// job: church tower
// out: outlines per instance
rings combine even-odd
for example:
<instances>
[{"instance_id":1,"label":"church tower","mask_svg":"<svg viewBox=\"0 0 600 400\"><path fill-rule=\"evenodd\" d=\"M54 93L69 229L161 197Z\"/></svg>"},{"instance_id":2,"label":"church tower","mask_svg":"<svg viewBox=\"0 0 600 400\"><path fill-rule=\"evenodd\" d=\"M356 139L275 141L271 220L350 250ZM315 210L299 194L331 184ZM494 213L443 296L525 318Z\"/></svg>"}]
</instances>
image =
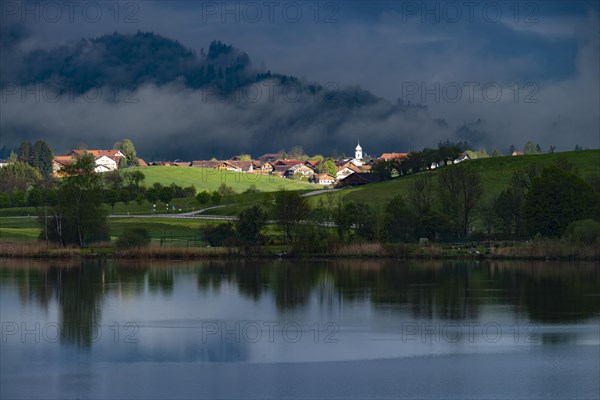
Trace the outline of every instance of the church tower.
<instances>
[{"instance_id":1,"label":"church tower","mask_svg":"<svg viewBox=\"0 0 600 400\"><path fill-rule=\"evenodd\" d=\"M355 149L355 156L353 160L352 161L354 164L358 166L362 166L362 161L363 157L362 146L361 148L359 141Z\"/></svg>"}]
</instances>

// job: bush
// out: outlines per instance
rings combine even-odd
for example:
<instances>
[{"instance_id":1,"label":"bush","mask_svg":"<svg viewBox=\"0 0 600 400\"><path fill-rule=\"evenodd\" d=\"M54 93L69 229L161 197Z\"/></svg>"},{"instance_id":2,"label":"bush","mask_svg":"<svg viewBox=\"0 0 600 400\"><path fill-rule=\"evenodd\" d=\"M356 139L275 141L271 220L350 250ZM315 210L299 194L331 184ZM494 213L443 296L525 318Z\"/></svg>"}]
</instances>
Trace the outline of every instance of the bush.
<instances>
[{"instance_id":1,"label":"bush","mask_svg":"<svg viewBox=\"0 0 600 400\"><path fill-rule=\"evenodd\" d=\"M224 246L232 244L235 244L235 232L232 223L224 223L223 224L211 225L201 228L201 232L203 235L205 240L212 246Z\"/></svg>"},{"instance_id":2,"label":"bush","mask_svg":"<svg viewBox=\"0 0 600 400\"><path fill-rule=\"evenodd\" d=\"M250 194L259 193L260 191L261 190L257 189L256 185L252 184L252 185L242 193L246 194Z\"/></svg>"},{"instance_id":3,"label":"bush","mask_svg":"<svg viewBox=\"0 0 600 400\"><path fill-rule=\"evenodd\" d=\"M217 190L222 196L231 196L236 194L236 193L232 187L225 184L226 183L221 183L221 184Z\"/></svg>"},{"instance_id":4,"label":"bush","mask_svg":"<svg viewBox=\"0 0 600 400\"><path fill-rule=\"evenodd\" d=\"M570 224L563 235L563 239L567 240L573 243L591 245L600 245L600 222L589 219L576 221Z\"/></svg>"},{"instance_id":5,"label":"bush","mask_svg":"<svg viewBox=\"0 0 600 400\"><path fill-rule=\"evenodd\" d=\"M115 244L118 249L138 249L142 247L146 247L150 244L151 240L150 236L147 230L143 228L130 228L125 231L123 235L117 239Z\"/></svg>"},{"instance_id":6,"label":"bush","mask_svg":"<svg viewBox=\"0 0 600 400\"><path fill-rule=\"evenodd\" d=\"M209 203L211 199L211 195L207 190L200 192L196 195L196 198L199 204L204 205Z\"/></svg>"}]
</instances>

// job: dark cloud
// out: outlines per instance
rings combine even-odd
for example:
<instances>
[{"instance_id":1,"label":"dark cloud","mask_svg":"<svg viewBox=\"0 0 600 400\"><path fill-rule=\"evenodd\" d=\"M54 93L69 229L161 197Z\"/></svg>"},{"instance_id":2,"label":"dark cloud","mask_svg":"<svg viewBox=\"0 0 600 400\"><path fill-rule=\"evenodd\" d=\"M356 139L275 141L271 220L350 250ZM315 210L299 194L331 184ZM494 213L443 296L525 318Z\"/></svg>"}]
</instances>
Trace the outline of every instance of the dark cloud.
<instances>
[{"instance_id":1,"label":"dark cloud","mask_svg":"<svg viewBox=\"0 0 600 400\"><path fill-rule=\"evenodd\" d=\"M2 26L2 79L4 83L20 70L19 57L7 57L113 32L153 31L174 39L200 53L214 38L234 45L251 55L253 66L339 86L358 85L387 100L349 111L315 112L312 102L289 102L227 103L202 101L202 94L174 84L161 87L147 85L138 89L139 103L88 102L83 98L56 102L21 100L14 96L2 103L0 137L2 144L15 145L20 140L44 137L63 150L82 140L92 146L105 147L121 137L131 137L147 155L158 157L202 158L213 154L225 156L243 151L259 153L299 144L307 150L322 153L333 151L349 153L358 138L368 152L407 150L436 144L439 139L468 139L480 146L507 148L511 143L521 147L528 139L565 150L577 144L598 148L600 131L598 3L539 2L534 23L516 22L505 3L503 18L491 24L478 13L474 21L449 22L443 19L423 22L420 15L407 17L407 10L401 7L408 2L338 3L336 10L323 8L330 3L320 3L318 19L309 5L305 3L301 20L292 23L279 12L269 21L265 9L260 23L218 14L206 16L205 2L120 2L117 19L103 2L103 17L92 23L75 10L73 22L63 18L59 23L20 21L20 16L8 15ZM413 108L405 113L394 109L397 98L425 103L428 109ZM450 98L453 84L464 89L457 101ZM478 85L470 99L464 85L473 82ZM502 97L491 100L485 97L499 86ZM417 83L418 93L407 97L406 89ZM438 125L434 118L443 118L449 126ZM334 10L331 24L323 21ZM482 91L487 84L489 93Z\"/></svg>"}]
</instances>

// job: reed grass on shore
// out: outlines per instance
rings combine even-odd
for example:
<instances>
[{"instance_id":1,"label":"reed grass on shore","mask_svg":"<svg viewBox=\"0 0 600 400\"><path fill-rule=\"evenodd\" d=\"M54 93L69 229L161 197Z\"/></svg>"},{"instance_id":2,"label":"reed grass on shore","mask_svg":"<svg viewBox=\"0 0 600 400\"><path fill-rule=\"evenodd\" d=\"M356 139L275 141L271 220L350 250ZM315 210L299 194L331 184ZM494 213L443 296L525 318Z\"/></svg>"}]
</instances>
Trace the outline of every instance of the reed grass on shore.
<instances>
[{"instance_id":1,"label":"reed grass on shore","mask_svg":"<svg viewBox=\"0 0 600 400\"><path fill-rule=\"evenodd\" d=\"M301 254L279 248L275 252L273 247L265 246L233 247L209 247L174 245L161 246L155 243L147 247L128 249L116 249L111 243L97 244L89 248L65 247L43 242L19 241L0 241L0 258L38 258L57 259L80 258L102 258L155 260L164 259L231 259L254 258L335 258L412 259L464 259L527 260L587 260L600 261L600 246L572 243L563 240L538 238L530 241L507 243L475 243L459 245L439 244L418 245L413 243L409 244L354 243L334 246L321 253L309 254Z\"/></svg>"},{"instance_id":2,"label":"reed grass on shore","mask_svg":"<svg viewBox=\"0 0 600 400\"><path fill-rule=\"evenodd\" d=\"M70 258L79 257L81 254L81 249L77 247L65 247L38 241L0 241L0 257L13 258Z\"/></svg>"}]
</instances>

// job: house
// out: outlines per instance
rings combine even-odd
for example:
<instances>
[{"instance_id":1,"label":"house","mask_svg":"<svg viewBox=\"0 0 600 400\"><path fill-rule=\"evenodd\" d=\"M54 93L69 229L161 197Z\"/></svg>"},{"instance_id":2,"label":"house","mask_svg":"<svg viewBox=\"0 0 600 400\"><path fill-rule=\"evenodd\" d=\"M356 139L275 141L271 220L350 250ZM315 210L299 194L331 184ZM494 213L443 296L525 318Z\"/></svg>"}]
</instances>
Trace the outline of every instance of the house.
<instances>
[{"instance_id":1,"label":"house","mask_svg":"<svg viewBox=\"0 0 600 400\"><path fill-rule=\"evenodd\" d=\"M357 173L356 172L349 175L338 182L338 186L342 187L349 186L359 186L371 183L379 182L385 180L385 176L383 174L373 173L367 173L363 172Z\"/></svg>"},{"instance_id":2,"label":"house","mask_svg":"<svg viewBox=\"0 0 600 400\"><path fill-rule=\"evenodd\" d=\"M524 151L513 151L512 154L512 156L522 156L524 155Z\"/></svg>"},{"instance_id":3,"label":"house","mask_svg":"<svg viewBox=\"0 0 600 400\"><path fill-rule=\"evenodd\" d=\"M73 150L65 155L74 159L78 159L86 154L90 154L94 157L96 166L95 171L98 172L103 172L114 171L118 169L121 162L125 157L123 153L119 150L115 149L111 150Z\"/></svg>"},{"instance_id":4,"label":"house","mask_svg":"<svg viewBox=\"0 0 600 400\"><path fill-rule=\"evenodd\" d=\"M189 165L193 167L210 168L224 170L239 171L240 169L236 166L231 163L233 162L225 161L192 161Z\"/></svg>"},{"instance_id":5,"label":"house","mask_svg":"<svg viewBox=\"0 0 600 400\"><path fill-rule=\"evenodd\" d=\"M409 154L410 153L384 153L378 158L380 159L388 161L394 159L400 159L407 158Z\"/></svg>"},{"instance_id":6,"label":"house","mask_svg":"<svg viewBox=\"0 0 600 400\"><path fill-rule=\"evenodd\" d=\"M8 165L9 164L9 160L7 159L0 159L0 168L1 168Z\"/></svg>"},{"instance_id":7,"label":"house","mask_svg":"<svg viewBox=\"0 0 600 400\"><path fill-rule=\"evenodd\" d=\"M289 178L300 175L302 177L309 177L309 178L313 176L315 172L313 169L303 164L297 164L287 169L284 173L284 177Z\"/></svg>"},{"instance_id":8,"label":"house","mask_svg":"<svg viewBox=\"0 0 600 400\"><path fill-rule=\"evenodd\" d=\"M61 170L65 167L72 163L73 159L71 156L55 156L53 159L52 165L53 175L56 176L60 176L62 175Z\"/></svg>"},{"instance_id":9,"label":"house","mask_svg":"<svg viewBox=\"0 0 600 400\"><path fill-rule=\"evenodd\" d=\"M274 171L274 166L269 162L262 163L262 165L260 161L254 161L254 171L255 173L264 174L270 174Z\"/></svg>"},{"instance_id":10,"label":"house","mask_svg":"<svg viewBox=\"0 0 600 400\"><path fill-rule=\"evenodd\" d=\"M461 153L458 158L453 161L454 164L457 164L471 159L469 155L465 152L466 153Z\"/></svg>"},{"instance_id":11,"label":"house","mask_svg":"<svg viewBox=\"0 0 600 400\"><path fill-rule=\"evenodd\" d=\"M118 168L118 163L115 158L104 155L95 158L95 164L96 166L94 170L99 173L102 172L116 171Z\"/></svg>"},{"instance_id":12,"label":"house","mask_svg":"<svg viewBox=\"0 0 600 400\"><path fill-rule=\"evenodd\" d=\"M303 165L303 161L301 160L281 160L281 159L272 163L273 168L272 173L276 175L281 176L283 177L288 169L297 165Z\"/></svg>"},{"instance_id":13,"label":"house","mask_svg":"<svg viewBox=\"0 0 600 400\"><path fill-rule=\"evenodd\" d=\"M325 173L323 174L314 174L312 180L313 183L323 185L333 185L337 179L333 176Z\"/></svg>"},{"instance_id":14,"label":"house","mask_svg":"<svg viewBox=\"0 0 600 400\"><path fill-rule=\"evenodd\" d=\"M139 159L139 166L144 167L148 166L148 165L143 159Z\"/></svg>"},{"instance_id":15,"label":"house","mask_svg":"<svg viewBox=\"0 0 600 400\"><path fill-rule=\"evenodd\" d=\"M252 161L239 161L231 160L227 162L232 165L236 168L236 171L241 172L253 173L254 171L254 165Z\"/></svg>"},{"instance_id":16,"label":"house","mask_svg":"<svg viewBox=\"0 0 600 400\"><path fill-rule=\"evenodd\" d=\"M320 160L316 159L310 159L312 160L307 160L305 163L305 165L313 169L316 169L317 165L319 164Z\"/></svg>"},{"instance_id":17,"label":"house","mask_svg":"<svg viewBox=\"0 0 600 400\"><path fill-rule=\"evenodd\" d=\"M81 158L85 153L93 155L96 158L103 156L119 159L126 157L121 151L116 149L110 150L73 150L66 154L66 156L76 157L77 158Z\"/></svg>"},{"instance_id":18,"label":"house","mask_svg":"<svg viewBox=\"0 0 600 400\"><path fill-rule=\"evenodd\" d=\"M335 168L337 169L336 174L336 179L339 181L355 172L350 168L346 166L342 166Z\"/></svg>"}]
</instances>

